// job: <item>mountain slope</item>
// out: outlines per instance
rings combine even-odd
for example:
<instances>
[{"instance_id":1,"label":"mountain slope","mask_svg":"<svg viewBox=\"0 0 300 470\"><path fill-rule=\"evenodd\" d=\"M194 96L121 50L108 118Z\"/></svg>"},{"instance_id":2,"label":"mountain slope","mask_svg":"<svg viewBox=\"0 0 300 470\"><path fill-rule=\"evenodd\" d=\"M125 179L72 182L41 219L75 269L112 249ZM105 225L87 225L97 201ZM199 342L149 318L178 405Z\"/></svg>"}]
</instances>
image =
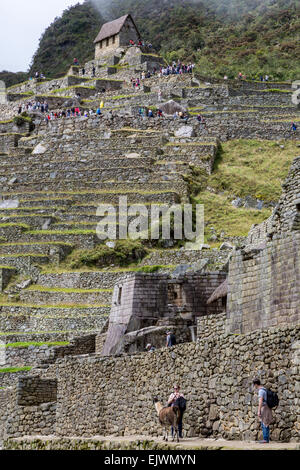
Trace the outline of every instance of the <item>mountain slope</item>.
<instances>
[{"instance_id":1,"label":"mountain slope","mask_svg":"<svg viewBox=\"0 0 300 470\"><path fill-rule=\"evenodd\" d=\"M33 76L35 72L43 73L48 77L54 77L65 74L68 67L76 56L82 64L86 61L92 59L94 55L94 46L93 42L98 33L100 28L104 21L101 16L89 2L82 5L79 4L64 11L62 17L56 19L46 30L40 40L39 47L33 58L29 73Z\"/></svg>"},{"instance_id":2,"label":"mountain slope","mask_svg":"<svg viewBox=\"0 0 300 470\"><path fill-rule=\"evenodd\" d=\"M93 41L103 23L127 13L131 13L145 40L149 40L169 60L178 59L195 61L198 65L198 69L205 74L222 77L225 73L231 78L241 72L252 78L258 78L262 74L268 74L275 80L295 79L300 75L299 60L299 33L300 29L299 0L201 0L87 0L83 5L77 5L65 11L63 15L52 23L41 38L39 48L34 56L30 72L40 71L51 77L65 73L68 66L76 56L82 62L93 59L94 49Z\"/></svg>"}]
</instances>

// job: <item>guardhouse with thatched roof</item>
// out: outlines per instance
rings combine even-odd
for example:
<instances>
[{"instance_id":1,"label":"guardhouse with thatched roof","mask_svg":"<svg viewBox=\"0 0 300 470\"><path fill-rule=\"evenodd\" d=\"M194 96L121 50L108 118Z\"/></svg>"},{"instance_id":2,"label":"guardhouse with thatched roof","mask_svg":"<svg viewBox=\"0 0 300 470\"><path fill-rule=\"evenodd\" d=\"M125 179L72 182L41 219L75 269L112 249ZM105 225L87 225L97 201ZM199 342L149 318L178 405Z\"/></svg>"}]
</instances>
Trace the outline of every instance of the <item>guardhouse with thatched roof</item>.
<instances>
[{"instance_id":1,"label":"guardhouse with thatched roof","mask_svg":"<svg viewBox=\"0 0 300 470\"><path fill-rule=\"evenodd\" d=\"M108 55L114 52L117 48L130 46L130 40L137 44L141 37L139 32L130 14L128 14L113 21L107 23L103 25L99 33L94 42L95 46L95 60L101 59L103 56Z\"/></svg>"}]
</instances>

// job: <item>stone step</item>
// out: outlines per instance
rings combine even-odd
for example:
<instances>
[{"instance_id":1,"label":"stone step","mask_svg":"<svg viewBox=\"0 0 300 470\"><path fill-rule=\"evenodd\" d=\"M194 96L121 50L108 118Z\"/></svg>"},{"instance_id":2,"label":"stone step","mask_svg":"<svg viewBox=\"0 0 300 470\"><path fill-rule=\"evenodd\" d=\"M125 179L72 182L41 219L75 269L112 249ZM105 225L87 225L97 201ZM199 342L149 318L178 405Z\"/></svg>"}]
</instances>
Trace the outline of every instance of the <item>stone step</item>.
<instances>
[{"instance_id":1,"label":"stone step","mask_svg":"<svg viewBox=\"0 0 300 470\"><path fill-rule=\"evenodd\" d=\"M29 169L23 172L14 172L14 178L17 179L13 186L16 190L22 185L26 185L32 187L34 183L38 183L41 186L45 186L49 184L47 183L60 182L63 187L69 179L73 183L79 181L81 182L85 180L96 183L109 181L122 182L139 182L142 180L146 181L152 175L153 169L149 166L124 167L126 168L119 167L103 169L99 169L96 167L89 169L83 169L79 171L77 169L69 170L57 170L53 172L45 171L39 171L33 172ZM0 176L3 186L11 180L11 175L7 175L6 171L4 176Z\"/></svg>"},{"instance_id":2,"label":"stone step","mask_svg":"<svg viewBox=\"0 0 300 470\"><path fill-rule=\"evenodd\" d=\"M55 189L50 189L51 184L48 184L46 189L34 190L34 184L31 190L17 190L12 187L13 198L20 201L31 199L45 199L54 198L58 199L58 196L62 196L65 198L75 197L87 195L91 201L91 195L102 196L106 194L130 194L134 193L141 194L151 194L155 193L159 194L168 191L173 191L180 194L187 195L187 190L186 183L182 182L181 184L164 181L156 181L150 183L140 182L134 182L128 188L128 183L120 182L109 182L97 183L85 181L80 181L80 189L78 186L78 181L76 181L76 186L71 191L65 187L59 187L64 185L64 181L51 183L55 186ZM3 191L2 196L6 199L12 199L12 194L11 193ZM34 206L38 207L35 201ZM67 182L65 182L65 186L67 186ZM90 184L91 188L88 187Z\"/></svg>"},{"instance_id":3,"label":"stone step","mask_svg":"<svg viewBox=\"0 0 300 470\"><path fill-rule=\"evenodd\" d=\"M36 331L26 332L0 332L0 336L1 340L4 344L10 343L31 342L46 342L67 341L73 338L74 333L65 331L41 332Z\"/></svg>"},{"instance_id":4,"label":"stone step","mask_svg":"<svg viewBox=\"0 0 300 470\"><path fill-rule=\"evenodd\" d=\"M12 156L10 148L10 153L5 155L0 158L0 166L15 165L27 165L31 164L44 165L54 164L58 163L63 165L65 162L72 165L72 162L77 162L82 164L88 162L97 162L97 164L103 161L118 159L127 160L135 157L141 159L155 158L156 154L160 152L158 147L142 148L133 148L127 149L123 147L119 149L104 149L96 153L95 151L82 149L82 150L79 154L75 154L71 151L66 152L59 150L53 151L52 149L43 154L29 154L17 156ZM161 146L160 149L165 148Z\"/></svg>"},{"instance_id":5,"label":"stone step","mask_svg":"<svg viewBox=\"0 0 300 470\"><path fill-rule=\"evenodd\" d=\"M34 231L30 231L25 234L22 239L23 243L29 242L33 243L46 242L44 243L53 242L61 242L69 244L75 247L80 247L83 249L92 249L102 241L97 237L95 230L46 230L42 231L36 230Z\"/></svg>"},{"instance_id":6,"label":"stone step","mask_svg":"<svg viewBox=\"0 0 300 470\"><path fill-rule=\"evenodd\" d=\"M95 304L91 306L81 305L43 305L9 304L0 304L0 331L5 332L28 332L36 331L40 332L55 331L67 331L76 335L81 331L87 330L92 331L101 331L108 318L110 310L110 306L99 306Z\"/></svg>"},{"instance_id":7,"label":"stone step","mask_svg":"<svg viewBox=\"0 0 300 470\"><path fill-rule=\"evenodd\" d=\"M12 163L8 161L0 161L0 176L9 173L27 174L33 172L41 173L42 174L48 172L64 172L68 171L73 172L76 168L76 171L99 170L111 169L140 168L147 167L153 163L155 159L151 157L141 157L136 154L132 154L132 157L121 157L105 158L99 156L87 159L83 158L79 160L65 160L53 161L51 160L46 163L43 163L37 159L36 160L26 161L15 163L17 162Z\"/></svg>"},{"instance_id":8,"label":"stone step","mask_svg":"<svg viewBox=\"0 0 300 470\"><path fill-rule=\"evenodd\" d=\"M73 194L79 191L91 191L94 189L94 194L103 194L105 193L104 189L100 193L98 188L111 188L113 189L108 189L108 192L125 194L129 192L138 194L142 191L143 195L147 192L152 193L154 192L161 193L166 191L166 184L172 185L174 190L179 195L183 195L187 200L187 186L183 179L175 182L164 180L162 181L159 176L157 178L153 172L151 178L147 175L139 181L116 181L114 180L101 182L97 181L73 180L48 180L44 182L20 183L16 182L13 186L3 186L3 191L7 198L13 197L17 194L28 194L32 192L38 192L42 193L46 189L49 194L56 191L56 193L68 192L69 194ZM128 188L119 190L122 185ZM145 187L141 191L141 186Z\"/></svg>"},{"instance_id":9,"label":"stone step","mask_svg":"<svg viewBox=\"0 0 300 470\"><path fill-rule=\"evenodd\" d=\"M29 206L31 207L26 207L18 206L20 207L10 208L0 208L0 217L7 217L21 216L25 217L28 215L34 215L38 214L43 216L47 216L47 218L53 217L53 214L51 208L47 207L37 207ZM55 212L62 212L66 211L66 208L59 207L55 207ZM16 201L18 202L17 198Z\"/></svg>"},{"instance_id":10,"label":"stone step","mask_svg":"<svg viewBox=\"0 0 300 470\"><path fill-rule=\"evenodd\" d=\"M47 255L36 253L25 253L27 254L19 253L15 254L0 254L0 265L5 266L10 266L16 269L19 273L28 275L32 275L33 273L37 274L38 270L37 269L38 266L49 263L49 258Z\"/></svg>"},{"instance_id":11,"label":"stone step","mask_svg":"<svg viewBox=\"0 0 300 470\"><path fill-rule=\"evenodd\" d=\"M100 204L119 204L120 198L122 196L127 196L127 201L129 204L140 203L148 203L160 201L160 203L180 203L180 197L177 191L168 190L159 190L151 192L145 190L145 192L133 189L132 191L129 190L125 191L119 190L107 192L98 192L95 190L94 194L87 192L69 194L57 192L57 196L55 197L46 196L42 194L34 193L23 193L23 199L20 199L20 203L25 207L35 205L46 206L54 208L58 206L62 207L66 206L67 207L79 202L94 205L95 208Z\"/></svg>"},{"instance_id":12,"label":"stone step","mask_svg":"<svg viewBox=\"0 0 300 470\"><path fill-rule=\"evenodd\" d=\"M50 262L54 263L58 263L64 260L67 255L73 250L73 246L71 244L59 242L33 242L29 243L19 242L17 243L4 243L0 244L0 255L10 255L8 254L16 255L17 253L22 254L26 254L35 253L40 255L44 255L48 257Z\"/></svg>"},{"instance_id":13,"label":"stone step","mask_svg":"<svg viewBox=\"0 0 300 470\"><path fill-rule=\"evenodd\" d=\"M129 269L124 269L120 268L116 270L109 269L111 270L87 271L79 271L53 272L41 272L38 279L38 284L45 287L52 288L59 286L63 288L74 288L95 289L99 288L106 289L113 289L115 284L122 280L131 273L134 272Z\"/></svg>"},{"instance_id":14,"label":"stone step","mask_svg":"<svg viewBox=\"0 0 300 470\"><path fill-rule=\"evenodd\" d=\"M20 300L25 303L42 304L51 304L55 305L55 303L68 304L92 304L94 303L100 305L110 304L112 296L112 289L101 289L63 288L59 287L51 288L37 285L33 285L28 288L20 292Z\"/></svg>"},{"instance_id":15,"label":"stone step","mask_svg":"<svg viewBox=\"0 0 300 470\"><path fill-rule=\"evenodd\" d=\"M22 237L26 231L30 229L29 225L24 224L12 223L0 223L0 237L5 240L17 240L21 238L23 238Z\"/></svg>"},{"instance_id":16,"label":"stone step","mask_svg":"<svg viewBox=\"0 0 300 470\"><path fill-rule=\"evenodd\" d=\"M42 228L47 221L51 225L59 220L55 217L47 215L39 214L15 215L17 214L10 215L8 214L3 216L0 210L0 225L7 223L24 224L32 228L38 228L42 229Z\"/></svg>"}]
</instances>

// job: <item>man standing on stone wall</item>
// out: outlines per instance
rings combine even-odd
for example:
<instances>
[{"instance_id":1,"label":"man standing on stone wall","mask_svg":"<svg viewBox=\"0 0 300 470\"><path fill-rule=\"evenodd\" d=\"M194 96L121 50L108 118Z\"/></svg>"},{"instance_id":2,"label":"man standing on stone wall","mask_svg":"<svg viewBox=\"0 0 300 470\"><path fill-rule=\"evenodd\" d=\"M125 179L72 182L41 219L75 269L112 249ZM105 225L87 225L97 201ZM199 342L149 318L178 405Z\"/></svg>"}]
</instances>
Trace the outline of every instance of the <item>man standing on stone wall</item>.
<instances>
[{"instance_id":1,"label":"man standing on stone wall","mask_svg":"<svg viewBox=\"0 0 300 470\"><path fill-rule=\"evenodd\" d=\"M253 382L254 387L258 392L259 401L258 408L258 417L261 422L261 426L263 434L263 440L259 443L269 443L270 435L269 425L270 425L273 419L272 416L272 410L268 407L267 402L267 392L265 388L261 384L260 379L255 379Z\"/></svg>"}]
</instances>

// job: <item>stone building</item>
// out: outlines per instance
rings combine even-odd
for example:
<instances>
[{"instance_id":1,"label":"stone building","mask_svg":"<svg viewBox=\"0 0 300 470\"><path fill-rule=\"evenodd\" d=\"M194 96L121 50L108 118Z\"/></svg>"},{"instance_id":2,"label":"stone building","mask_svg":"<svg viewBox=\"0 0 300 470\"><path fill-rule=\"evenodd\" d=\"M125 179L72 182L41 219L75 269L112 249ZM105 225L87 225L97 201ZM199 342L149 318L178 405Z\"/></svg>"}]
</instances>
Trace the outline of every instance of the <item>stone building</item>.
<instances>
[{"instance_id":1,"label":"stone building","mask_svg":"<svg viewBox=\"0 0 300 470\"><path fill-rule=\"evenodd\" d=\"M178 343L181 343L194 340L196 335L196 326L197 318L207 315L220 313L225 309L221 299L208 305L207 301L219 284L223 282L226 276L226 272L211 272L207 273L195 272L174 276L163 274L149 274L139 273L127 276L124 280L116 285L114 291L107 335L102 355L111 355L123 352L136 352L145 350L146 343L150 343L157 348L165 346L166 333L168 329L174 332Z\"/></svg>"},{"instance_id":2,"label":"stone building","mask_svg":"<svg viewBox=\"0 0 300 470\"><path fill-rule=\"evenodd\" d=\"M107 23L103 25L99 33L94 42L95 44L95 60L99 60L104 56L110 54L120 47L125 47L130 45L130 39L136 44L140 38L140 34L130 14L128 14L113 21Z\"/></svg>"}]
</instances>

